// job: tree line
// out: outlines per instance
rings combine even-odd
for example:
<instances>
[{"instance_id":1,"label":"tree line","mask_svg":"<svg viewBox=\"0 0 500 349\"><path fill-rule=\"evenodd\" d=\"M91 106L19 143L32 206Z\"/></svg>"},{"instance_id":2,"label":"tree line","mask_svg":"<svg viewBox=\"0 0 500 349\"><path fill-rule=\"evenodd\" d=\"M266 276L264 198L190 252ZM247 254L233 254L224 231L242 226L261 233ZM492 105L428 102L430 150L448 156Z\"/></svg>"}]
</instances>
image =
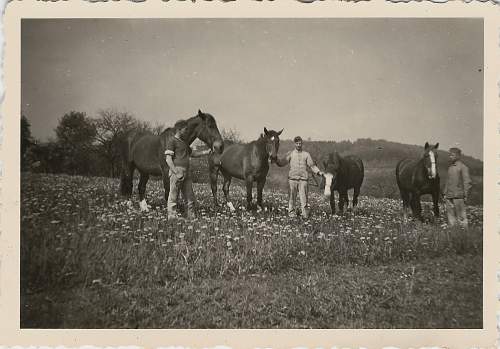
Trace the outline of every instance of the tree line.
<instances>
[{"instance_id":1,"label":"tree line","mask_svg":"<svg viewBox=\"0 0 500 349\"><path fill-rule=\"evenodd\" d=\"M31 124L25 115L21 115L21 171L27 171L76 175L115 177L119 177L121 164L120 151L120 141L131 131L148 132L158 135L164 130L165 125L137 119L132 114L114 109L105 109L98 112L96 117L88 117L85 112L71 111L62 116L54 130L55 137L45 141L38 140L33 137L31 131ZM241 142L241 137L235 129L222 129L221 134L228 143Z\"/></svg>"},{"instance_id":2,"label":"tree line","mask_svg":"<svg viewBox=\"0 0 500 349\"><path fill-rule=\"evenodd\" d=\"M106 109L98 112L97 116L93 118L88 116L84 112L72 111L65 114L60 118L54 132L56 137L45 141L36 140L31 133L31 124L24 114L21 118L21 170L53 173L64 173L74 175L87 175L117 177L120 172L120 139L132 130L149 132L160 135L164 126L160 124L152 124L147 121L138 120L128 112L121 112L114 109Z\"/></svg>"}]
</instances>

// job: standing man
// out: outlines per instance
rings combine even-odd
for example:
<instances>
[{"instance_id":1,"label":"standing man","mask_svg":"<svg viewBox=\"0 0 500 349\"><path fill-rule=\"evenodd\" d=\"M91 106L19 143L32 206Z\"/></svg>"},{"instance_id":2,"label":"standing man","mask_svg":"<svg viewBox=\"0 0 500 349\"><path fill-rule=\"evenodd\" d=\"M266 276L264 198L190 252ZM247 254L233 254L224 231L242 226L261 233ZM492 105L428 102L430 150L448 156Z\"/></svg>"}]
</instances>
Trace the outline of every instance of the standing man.
<instances>
[{"instance_id":1,"label":"standing man","mask_svg":"<svg viewBox=\"0 0 500 349\"><path fill-rule=\"evenodd\" d=\"M290 164L290 168L288 177L290 189L289 198L289 204L288 209L289 215L293 217L295 214L295 204L297 193L298 191L301 205L301 213L303 218L308 218L309 214L308 203L308 181L309 175L307 170L308 168L315 174L323 176L323 172L316 166L310 154L302 149L303 142L301 136L294 137L295 150L289 152L283 159L277 159L276 164L281 167Z\"/></svg>"},{"instance_id":2,"label":"standing man","mask_svg":"<svg viewBox=\"0 0 500 349\"><path fill-rule=\"evenodd\" d=\"M468 226L468 222L466 212L466 206L467 196L471 186L471 181L468 168L461 160L461 149L454 147L449 150L451 163L448 169L448 175L444 191L444 195L446 203L448 221L451 226L456 225L457 221L462 227L467 228Z\"/></svg>"},{"instance_id":3,"label":"standing man","mask_svg":"<svg viewBox=\"0 0 500 349\"><path fill-rule=\"evenodd\" d=\"M177 202L179 193L181 191L187 205L187 217L191 219L196 217L194 210L195 201L190 170L190 157L200 157L210 154L210 150L197 152L192 150L185 139L188 123L184 120L180 120L175 125L175 135L168 140L165 150L166 160L169 167L170 188L167 205L168 219L173 219L177 218Z\"/></svg>"}]
</instances>

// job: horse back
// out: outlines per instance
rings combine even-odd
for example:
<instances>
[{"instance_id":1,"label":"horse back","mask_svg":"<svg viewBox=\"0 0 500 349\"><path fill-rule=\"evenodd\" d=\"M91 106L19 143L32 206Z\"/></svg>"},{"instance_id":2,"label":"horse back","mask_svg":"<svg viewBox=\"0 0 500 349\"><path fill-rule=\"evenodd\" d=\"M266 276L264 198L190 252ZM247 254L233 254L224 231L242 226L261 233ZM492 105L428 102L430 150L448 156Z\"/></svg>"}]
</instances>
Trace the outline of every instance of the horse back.
<instances>
[{"instance_id":1,"label":"horse back","mask_svg":"<svg viewBox=\"0 0 500 349\"><path fill-rule=\"evenodd\" d=\"M341 171L343 172L344 176L343 176L347 186L349 189L352 188L361 186L364 178L364 165L361 159L354 155L350 155L343 157L341 167L342 167Z\"/></svg>"},{"instance_id":2,"label":"horse back","mask_svg":"<svg viewBox=\"0 0 500 349\"><path fill-rule=\"evenodd\" d=\"M223 174L243 180L250 176L256 179L267 176L269 168L267 161L263 161L259 158L257 146L254 142L246 144L233 144L225 148L224 152L221 156L221 164L220 164Z\"/></svg>"},{"instance_id":3,"label":"horse back","mask_svg":"<svg viewBox=\"0 0 500 349\"><path fill-rule=\"evenodd\" d=\"M396 169L396 175L397 183L400 189L409 190L413 190L417 184L416 181L416 176L418 161L413 159L403 159L398 162Z\"/></svg>"},{"instance_id":4,"label":"horse back","mask_svg":"<svg viewBox=\"0 0 500 349\"><path fill-rule=\"evenodd\" d=\"M242 144L232 144L225 147L223 152L220 158L220 163L221 171L226 175L240 179L244 180L244 159L248 152L246 145Z\"/></svg>"},{"instance_id":5,"label":"horse back","mask_svg":"<svg viewBox=\"0 0 500 349\"><path fill-rule=\"evenodd\" d=\"M129 135L128 139L129 153L129 161L132 162L139 171L157 175L161 174L161 170L160 165L163 160L163 150L161 137L150 133L135 133Z\"/></svg>"}]
</instances>

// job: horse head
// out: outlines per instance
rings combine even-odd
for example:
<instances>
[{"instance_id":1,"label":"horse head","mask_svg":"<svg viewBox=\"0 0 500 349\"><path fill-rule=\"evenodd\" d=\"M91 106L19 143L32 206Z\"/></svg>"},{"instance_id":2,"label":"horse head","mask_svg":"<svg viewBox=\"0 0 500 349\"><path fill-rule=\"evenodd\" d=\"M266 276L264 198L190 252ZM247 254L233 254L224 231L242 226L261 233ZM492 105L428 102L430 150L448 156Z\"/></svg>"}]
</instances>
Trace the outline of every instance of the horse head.
<instances>
[{"instance_id":1,"label":"horse head","mask_svg":"<svg viewBox=\"0 0 500 349\"><path fill-rule=\"evenodd\" d=\"M337 182L338 174L340 169L341 163L341 158L337 151L333 153L329 154L327 161L322 161L325 169L325 173L321 181L320 188L324 190L324 196L330 197L332 189L336 186Z\"/></svg>"},{"instance_id":2,"label":"horse head","mask_svg":"<svg viewBox=\"0 0 500 349\"><path fill-rule=\"evenodd\" d=\"M277 156L279 148L279 137L283 131L284 129L280 130L282 131L277 132L273 130L268 130L264 126L264 137L266 141L266 152L270 158L271 162L275 162L277 160Z\"/></svg>"},{"instance_id":3,"label":"horse head","mask_svg":"<svg viewBox=\"0 0 500 349\"><path fill-rule=\"evenodd\" d=\"M424 151L423 160L424 166L427 172L427 178L432 179L436 178L437 174L437 151L439 144L439 143L434 144L436 145L431 145L430 146L428 142L426 142L424 147Z\"/></svg>"},{"instance_id":4,"label":"horse head","mask_svg":"<svg viewBox=\"0 0 500 349\"><path fill-rule=\"evenodd\" d=\"M223 140L214 117L210 114L201 112L201 110L198 110L198 113L193 119L197 120L196 125L194 129L194 136L198 138L204 142L211 147L214 152L221 154L224 147Z\"/></svg>"}]
</instances>

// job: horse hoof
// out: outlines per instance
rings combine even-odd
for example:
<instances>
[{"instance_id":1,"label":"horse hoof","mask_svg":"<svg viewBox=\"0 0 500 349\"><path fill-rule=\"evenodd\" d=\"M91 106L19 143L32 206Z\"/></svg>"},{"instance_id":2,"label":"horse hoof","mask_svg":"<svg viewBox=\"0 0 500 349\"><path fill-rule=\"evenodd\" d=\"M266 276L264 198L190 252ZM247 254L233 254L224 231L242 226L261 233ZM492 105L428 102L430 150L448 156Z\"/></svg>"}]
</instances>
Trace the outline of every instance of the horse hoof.
<instances>
[{"instance_id":1,"label":"horse hoof","mask_svg":"<svg viewBox=\"0 0 500 349\"><path fill-rule=\"evenodd\" d=\"M149 208L145 200L142 200L140 203L140 208L141 212L148 212L149 210Z\"/></svg>"},{"instance_id":2,"label":"horse hoof","mask_svg":"<svg viewBox=\"0 0 500 349\"><path fill-rule=\"evenodd\" d=\"M237 211L236 210L234 206L231 202L228 202L227 205L229 208L231 212Z\"/></svg>"}]
</instances>

